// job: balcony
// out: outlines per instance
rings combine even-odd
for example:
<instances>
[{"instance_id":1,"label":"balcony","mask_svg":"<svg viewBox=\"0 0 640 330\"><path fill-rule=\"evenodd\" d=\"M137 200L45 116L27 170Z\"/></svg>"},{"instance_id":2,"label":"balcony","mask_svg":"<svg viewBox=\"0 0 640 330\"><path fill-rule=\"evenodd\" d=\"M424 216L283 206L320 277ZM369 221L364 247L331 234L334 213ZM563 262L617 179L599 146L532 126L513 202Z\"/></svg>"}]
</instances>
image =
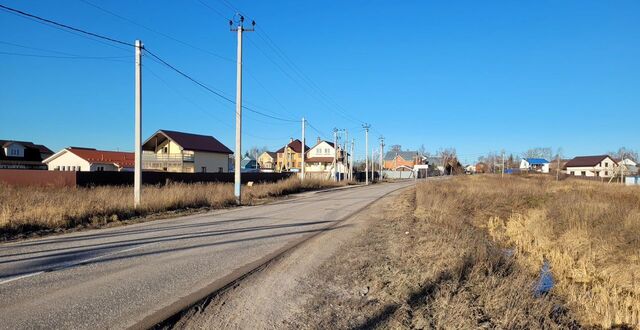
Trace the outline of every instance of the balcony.
<instances>
[{"instance_id":1,"label":"balcony","mask_svg":"<svg viewBox=\"0 0 640 330\"><path fill-rule=\"evenodd\" d=\"M171 163L194 162L194 154L161 154L149 153L143 152L142 159L144 163L144 161L153 162L167 162Z\"/></svg>"},{"instance_id":2,"label":"balcony","mask_svg":"<svg viewBox=\"0 0 640 330\"><path fill-rule=\"evenodd\" d=\"M194 172L194 154L157 154L150 152L143 152L142 159L143 169L167 171L172 172Z\"/></svg>"}]
</instances>

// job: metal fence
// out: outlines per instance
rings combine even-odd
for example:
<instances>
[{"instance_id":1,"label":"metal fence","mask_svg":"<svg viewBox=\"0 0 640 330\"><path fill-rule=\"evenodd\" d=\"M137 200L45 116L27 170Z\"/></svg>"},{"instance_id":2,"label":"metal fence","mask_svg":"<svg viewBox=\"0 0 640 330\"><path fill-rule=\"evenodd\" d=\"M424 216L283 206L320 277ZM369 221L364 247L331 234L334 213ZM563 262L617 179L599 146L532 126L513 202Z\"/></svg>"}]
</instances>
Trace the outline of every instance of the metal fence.
<instances>
[{"instance_id":1,"label":"metal fence","mask_svg":"<svg viewBox=\"0 0 640 330\"><path fill-rule=\"evenodd\" d=\"M53 186L57 187L125 185L133 185L134 172L73 172L53 171L31 170L0 170L0 183L19 186ZM185 173L163 172L142 172L142 184L162 185L174 182L191 183L220 182L234 182L234 173ZM246 183L250 181L258 183L263 182L275 182L290 177L294 173L242 173L242 183Z\"/></svg>"}]
</instances>

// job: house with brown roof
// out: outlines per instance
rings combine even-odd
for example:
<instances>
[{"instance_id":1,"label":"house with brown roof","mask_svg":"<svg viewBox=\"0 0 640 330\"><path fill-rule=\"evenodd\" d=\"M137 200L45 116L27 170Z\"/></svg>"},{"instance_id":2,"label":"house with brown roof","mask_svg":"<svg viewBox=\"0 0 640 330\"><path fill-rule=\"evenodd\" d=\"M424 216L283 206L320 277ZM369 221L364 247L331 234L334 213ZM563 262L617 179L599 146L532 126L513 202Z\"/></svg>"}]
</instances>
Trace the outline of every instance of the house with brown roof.
<instances>
[{"instance_id":1,"label":"house with brown roof","mask_svg":"<svg viewBox=\"0 0 640 330\"><path fill-rule=\"evenodd\" d=\"M563 168L567 174L575 176L592 177L598 177L609 178L615 175L618 164L608 155L597 155L595 156L582 156L576 157L567 162Z\"/></svg>"},{"instance_id":2,"label":"house with brown roof","mask_svg":"<svg viewBox=\"0 0 640 330\"><path fill-rule=\"evenodd\" d=\"M24 141L4 140L0 140L0 169L27 169L46 170L48 166L42 161L54 153L50 149L43 145L35 144L31 142Z\"/></svg>"},{"instance_id":3,"label":"house with brown roof","mask_svg":"<svg viewBox=\"0 0 640 330\"><path fill-rule=\"evenodd\" d=\"M275 170L278 172L282 172L293 171L299 172L301 168L302 156L302 142L298 139L294 140L290 138L290 142L285 146L276 151L276 166ZM305 145L304 147L305 151L309 150L309 147Z\"/></svg>"},{"instance_id":4,"label":"house with brown roof","mask_svg":"<svg viewBox=\"0 0 640 330\"><path fill-rule=\"evenodd\" d=\"M142 144L142 168L145 170L150 170L170 172L203 173L224 173L229 172L229 155L234 152L212 136L195 134L166 130L158 130Z\"/></svg>"},{"instance_id":5,"label":"house with brown roof","mask_svg":"<svg viewBox=\"0 0 640 330\"><path fill-rule=\"evenodd\" d=\"M68 147L54 154L43 161L47 166L50 171L133 171L135 162L134 157L134 153L130 152L126 152L98 150L92 148Z\"/></svg>"},{"instance_id":6,"label":"house with brown roof","mask_svg":"<svg viewBox=\"0 0 640 330\"><path fill-rule=\"evenodd\" d=\"M335 168L337 172L343 174L348 171L343 161L344 154L342 149L339 145L336 153L334 142L325 141L318 138L316 144L305 153L305 175L312 178L327 179L332 177Z\"/></svg>"}]
</instances>

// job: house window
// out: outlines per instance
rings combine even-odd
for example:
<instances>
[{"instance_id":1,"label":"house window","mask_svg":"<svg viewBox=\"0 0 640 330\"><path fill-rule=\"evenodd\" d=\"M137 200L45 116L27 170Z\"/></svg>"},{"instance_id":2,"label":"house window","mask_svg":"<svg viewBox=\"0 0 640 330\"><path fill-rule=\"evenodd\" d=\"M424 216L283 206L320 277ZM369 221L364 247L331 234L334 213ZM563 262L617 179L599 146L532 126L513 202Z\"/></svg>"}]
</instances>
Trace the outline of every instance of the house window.
<instances>
[{"instance_id":1,"label":"house window","mask_svg":"<svg viewBox=\"0 0 640 330\"><path fill-rule=\"evenodd\" d=\"M604 167L608 167L608 162L604 162Z\"/></svg>"},{"instance_id":2,"label":"house window","mask_svg":"<svg viewBox=\"0 0 640 330\"><path fill-rule=\"evenodd\" d=\"M223 173L223 167L218 167L218 173Z\"/></svg>"},{"instance_id":3,"label":"house window","mask_svg":"<svg viewBox=\"0 0 640 330\"><path fill-rule=\"evenodd\" d=\"M166 146L164 147L162 152L165 154L169 153L168 152L168 146Z\"/></svg>"},{"instance_id":4,"label":"house window","mask_svg":"<svg viewBox=\"0 0 640 330\"><path fill-rule=\"evenodd\" d=\"M586 176L586 171L581 171L581 176Z\"/></svg>"},{"instance_id":5,"label":"house window","mask_svg":"<svg viewBox=\"0 0 640 330\"><path fill-rule=\"evenodd\" d=\"M575 171L571 171L571 175L575 175Z\"/></svg>"},{"instance_id":6,"label":"house window","mask_svg":"<svg viewBox=\"0 0 640 330\"><path fill-rule=\"evenodd\" d=\"M605 170L605 176L608 176L609 175L607 170L606 172Z\"/></svg>"},{"instance_id":7,"label":"house window","mask_svg":"<svg viewBox=\"0 0 640 330\"><path fill-rule=\"evenodd\" d=\"M60 169L59 165L58 167L57 165L54 169L54 171L59 171Z\"/></svg>"},{"instance_id":8,"label":"house window","mask_svg":"<svg viewBox=\"0 0 640 330\"><path fill-rule=\"evenodd\" d=\"M97 166L97 171L104 171L104 166Z\"/></svg>"},{"instance_id":9,"label":"house window","mask_svg":"<svg viewBox=\"0 0 640 330\"><path fill-rule=\"evenodd\" d=\"M201 167L201 171L202 173L206 173L207 172L206 167L202 166L204 167Z\"/></svg>"}]
</instances>

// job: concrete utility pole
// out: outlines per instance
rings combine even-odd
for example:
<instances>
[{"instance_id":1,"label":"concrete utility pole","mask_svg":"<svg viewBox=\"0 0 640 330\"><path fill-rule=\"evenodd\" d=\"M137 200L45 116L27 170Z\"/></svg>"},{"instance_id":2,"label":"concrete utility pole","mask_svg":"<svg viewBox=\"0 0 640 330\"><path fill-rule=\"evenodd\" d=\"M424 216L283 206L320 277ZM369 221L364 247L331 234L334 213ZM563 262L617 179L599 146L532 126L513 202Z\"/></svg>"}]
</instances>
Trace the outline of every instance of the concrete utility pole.
<instances>
[{"instance_id":1,"label":"concrete utility pole","mask_svg":"<svg viewBox=\"0 0 640 330\"><path fill-rule=\"evenodd\" d=\"M135 121L135 148L134 183L134 207L139 209L141 202L141 191L142 157L141 143L142 125L142 74L141 69L142 63L142 53L143 45L140 40L136 40L135 43Z\"/></svg>"},{"instance_id":2,"label":"concrete utility pole","mask_svg":"<svg viewBox=\"0 0 640 330\"><path fill-rule=\"evenodd\" d=\"M501 154L502 156L502 167L501 178L504 178L505 166L504 156L504 152L503 150Z\"/></svg>"},{"instance_id":3,"label":"concrete utility pole","mask_svg":"<svg viewBox=\"0 0 640 330\"><path fill-rule=\"evenodd\" d=\"M353 162L355 155L354 151L355 145L355 139L352 139L351 148L351 156L349 166L350 180L353 180Z\"/></svg>"},{"instance_id":4,"label":"concrete utility pole","mask_svg":"<svg viewBox=\"0 0 640 330\"><path fill-rule=\"evenodd\" d=\"M384 145L385 147L384 141L384 137L382 136L381 135L379 139L380 141L380 163L379 167L380 173L380 178L382 178L382 172L384 168L384 162L383 164L384 154Z\"/></svg>"},{"instance_id":5,"label":"concrete utility pole","mask_svg":"<svg viewBox=\"0 0 640 330\"><path fill-rule=\"evenodd\" d=\"M349 151L348 153L349 148L347 147L348 143L348 131L349 130L345 129L345 139L343 145L344 154L343 161L343 167L348 170L349 158ZM349 174L347 173L345 173L345 180L348 180L349 178Z\"/></svg>"},{"instance_id":6,"label":"concrete utility pole","mask_svg":"<svg viewBox=\"0 0 640 330\"><path fill-rule=\"evenodd\" d=\"M302 142L301 149L302 147L301 162L301 180L304 180L305 174L305 120L303 116L302 121Z\"/></svg>"},{"instance_id":7,"label":"concrete utility pole","mask_svg":"<svg viewBox=\"0 0 640 330\"><path fill-rule=\"evenodd\" d=\"M339 181L338 179L337 162L338 148L337 141L337 137L338 129L336 128L333 129L334 135L334 156L333 165L334 177L335 181Z\"/></svg>"},{"instance_id":8,"label":"concrete utility pole","mask_svg":"<svg viewBox=\"0 0 640 330\"><path fill-rule=\"evenodd\" d=\"M371 158L371 182L374 182L375 180L375 174L374 176L375 170L375 164L374 159L375 149L376 148L372 147Z\"/></svg>"},{"instance_id":9,"label":"concrete utility pole","mask_svg":"<svg viewBox=\"0 0 640 330\"><path fill-rule=\"evenodd\" d=\"M235 149L234 180L234 193L237 205L241 205L241 153L242 141L241 137L242 127L242 44L243 32L249 32L254 31L255 21L252 21L252 29L244 29L243 25L244 21L244 17L242 15L238 15L239 19L237 27L233 29L233 20L229 21L231 32L237 32L237 77L236 110L236 134Z\"/></svg>"},{"instance_id":10,"label":"concrete utility pole","mask_svg":"<svg viewBox=\"0 0 640 330\"><path fill-rule=\"evenodd\" d=\"M362 126L365 130L365 184L368 185L369 183L369 170L368 141L368 136L369 128L372 126L369 124L363 124Z\"/></svg>"}]
</instances>

